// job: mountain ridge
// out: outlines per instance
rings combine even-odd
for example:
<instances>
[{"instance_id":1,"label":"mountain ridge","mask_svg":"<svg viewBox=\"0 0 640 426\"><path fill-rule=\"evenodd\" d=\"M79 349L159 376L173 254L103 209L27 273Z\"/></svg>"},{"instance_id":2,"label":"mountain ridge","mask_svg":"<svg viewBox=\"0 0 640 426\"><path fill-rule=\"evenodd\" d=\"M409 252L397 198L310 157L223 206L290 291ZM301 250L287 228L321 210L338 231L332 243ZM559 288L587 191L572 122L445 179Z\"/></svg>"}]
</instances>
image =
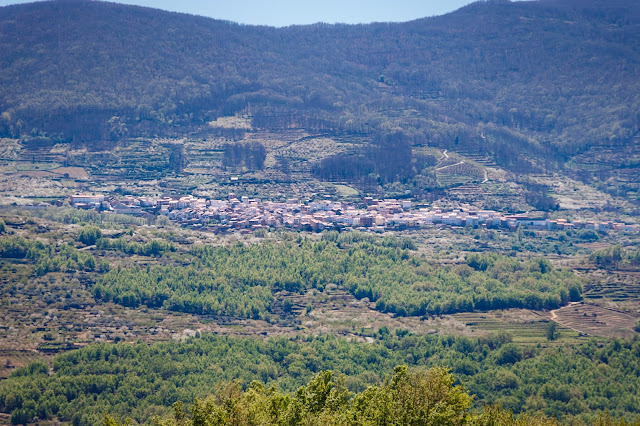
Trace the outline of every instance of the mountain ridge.
<instances>
[{"instance_id":1,"label":"mountain ridge","mask_svg":"<svg viewBox=\"0 0 640 426\"><path fill-rule=\"evenodd\" d=\"M250 117L254 129L278 130L296 128L329 133L373 135L401 127L412 144L453 148L456 140L466 150L486 153L505 166L520 164L516 157L554 168L593 145L628 145L640 127L640 65L640 15L639 2L549 0L536 2L477 2L440 17L429 17L403 23L323 24L278 28L238 24L203 17L115 3L74 1L31 3L0 8L0 67L0 136L27 139L35 136L78 143L117 140L130 137L181 136L207 132L207 122L233 114Z\"/></svg>"}]
</instances>

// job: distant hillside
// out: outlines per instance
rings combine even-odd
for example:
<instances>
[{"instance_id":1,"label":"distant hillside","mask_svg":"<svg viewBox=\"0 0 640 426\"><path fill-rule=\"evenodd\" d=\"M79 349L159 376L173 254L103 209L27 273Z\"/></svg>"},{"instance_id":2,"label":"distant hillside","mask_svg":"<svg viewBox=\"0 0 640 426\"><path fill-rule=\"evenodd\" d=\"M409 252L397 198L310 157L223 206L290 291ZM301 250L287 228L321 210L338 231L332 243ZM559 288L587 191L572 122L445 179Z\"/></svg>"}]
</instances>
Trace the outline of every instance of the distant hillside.
<instances>
[{"instance_id":1,"label":"distant hillside","mask_svg":"<svg viewBox=\"0 0 640 426\"><path fill-rule=\"evenodd\" d=\"M251 117L253 128L275 130L294 127L331 134L357 134L374 141L389 141L487 153L505 167L555 167L595 145L629 145L640 124L640 1L543 0L534 2L481 1L444 16L396 24L294 26L280 29L242 25L159 10L92 1L43 2L0 7L0 137L31 138L32 143L115 141L132 136L178 136L206 130L206 123L222 116L239 114ZM403 129L403 138L380 137L396 128Z\"/></svg>"}]
</instances>

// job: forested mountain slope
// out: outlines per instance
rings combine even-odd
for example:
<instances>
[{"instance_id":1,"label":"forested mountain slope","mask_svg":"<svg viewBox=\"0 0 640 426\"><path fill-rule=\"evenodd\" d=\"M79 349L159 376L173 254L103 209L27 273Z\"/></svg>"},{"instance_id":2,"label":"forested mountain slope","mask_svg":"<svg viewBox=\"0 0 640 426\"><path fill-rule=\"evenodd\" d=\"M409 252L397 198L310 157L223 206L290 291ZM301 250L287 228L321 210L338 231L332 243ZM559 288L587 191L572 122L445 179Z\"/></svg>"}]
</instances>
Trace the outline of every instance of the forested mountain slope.
<instances>
[{"instance_id":1,"label":"forested mountain slope","mask_svg":"<svg viewBox=\"0 0 640 426\"><path fill-rule=\"evenodd\" d=\"M285 28L256 27L145 8L90 1L41 2L0 8L0 136L20 138L41 137L34 143L46 143L61 139L75 142L116 140L134 136L176 136L206 129L206 122L226 115L241 114L251 117L253 128L275 130L294 127L331 134L373 135L401 126L410 143L452 147L469 152L487 152L505 166L526 164L554 166L594 145L629 145L640 124L640 3L636 1L544 0L533 2L477 2L445 16L394 24L293 26Z\"/></svg>"}]
</instances>

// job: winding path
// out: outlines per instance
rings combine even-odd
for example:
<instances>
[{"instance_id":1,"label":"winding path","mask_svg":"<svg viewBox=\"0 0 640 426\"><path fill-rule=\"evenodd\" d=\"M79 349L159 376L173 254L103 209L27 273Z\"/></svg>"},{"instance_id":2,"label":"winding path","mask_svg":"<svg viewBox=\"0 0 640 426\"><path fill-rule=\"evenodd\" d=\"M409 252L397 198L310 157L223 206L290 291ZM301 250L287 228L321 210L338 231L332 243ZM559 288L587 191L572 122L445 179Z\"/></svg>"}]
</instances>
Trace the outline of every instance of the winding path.
<instances>
[{"instance_id":1,"label":"winding path","mask_svg":"<svg viewBox=\"0 0 640 426\"><path fill-rule=\"evenodd\" d=\"M453 164L441 167L434 169L437 171L442 170L447 168L452 167L463 164L466 162L464 161L460 161L460 162Z\"/></svg>"},{"instance_id":2,"label":"winding path","mask_svg":"<svg viewBox=\"0 0 640 426\"><path fill-rule=\"evenodd\" d=\"M550 311L550 319L555 322L566 328L568 328L579 333L585 334L589 334L582 330L579 330L575 328L566 325L562 323L557 319L557 315L556 312L561 309L580 304L580 302L570 302L567 306L559 308L555 310Z\"/></svg>"}]
</instances>

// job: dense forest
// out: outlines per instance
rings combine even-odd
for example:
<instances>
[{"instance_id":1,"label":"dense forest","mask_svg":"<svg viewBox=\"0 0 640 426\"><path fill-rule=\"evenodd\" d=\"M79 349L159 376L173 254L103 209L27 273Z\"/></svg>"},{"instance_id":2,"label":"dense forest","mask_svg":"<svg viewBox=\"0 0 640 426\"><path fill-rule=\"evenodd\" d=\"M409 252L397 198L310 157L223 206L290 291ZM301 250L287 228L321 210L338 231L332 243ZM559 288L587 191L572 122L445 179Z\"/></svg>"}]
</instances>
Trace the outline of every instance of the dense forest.
<instances>
[{"instance_id":1,"label":"dense forest","mask_svg":"<svg viewBox=\"0 0 640 426\"><path fill-rule=\"evenodd\" d=\"M543 414L557 419L583 421L590 425L605 411L614 416L631 420L639 414L640 343L616 340L603 345L592 342L575 346L557 347L522 347L510 342L510 336L503 334L474 338L447 336L417 336L405 331L392 335L386 329L379 329L375 343L359 343L340 338L325 336L291 339L228 338L205 334L182 343L136 344L99 344L59 355L53 360L53 371L44 363L36 362L15 371L9 379L0 382L0 411L11 414L13 424L18 424L34 418L49 419L54 417L77 424L100 424L106 411L118 418L129 417L138 422L150 421L154 416L165 416L177 400L189 405L196 398L203 399L214 392L218 401L225 398L225 383L235 380L246 390L253 380L287 394L295 392L323 369L347 376L340 381L344 392L342 403L356 404L359 397L349 400L350 391L371 396L383 389L396 365L405 364L415 367L443 367L452 370L456 382L447 377L448 384L463 384L474 396L474 410L479 412L484 404L497 404L516 413ZM293 397L285 396L281 406L286 411L286 401ZM374 411L381 402L367 408Z\"/></svg>"},{"instance_id":2,"label":"dense forest","mask_svg":"<svg viewBox=\"0 0 640 426\"><path fill-rule=\"evenodd\" d=\"M357 233L341 234L325 233L322 242L300 237L289 241L246 246L240 243L230 247L198 246L182 257L171 256L177 264L119 267L99 277L92 291L97 300L110 301L131 307L143 304L149 307L165 307L170 310L208 315L228 315L249 318L268 318L274 299L274 293L282 291L290 292L323 291L325 287L332 284L345 289L359 299L367 298L379 311L395 313L400 316L435 315L482 310L514 308L554 309L571 301L580 301L582 289L579 281L572 273L556 269L544 258L525 261L489 254L473 254L468 256L466 265L440 266L410 251L411 241L391 237L381 238ZM97 242L98 247L113 249L124 245L113 241ZM285 312L293 307L284 299ZM156 242L159 251L161 242Z\"/></svg>"},{"instance_id":3,"label":"dense forest","mask_svg":"<svg viewBox=\"0 0 640 426\"><path fill-rule=\"evenodd\" d=\"M222 163L224 168L235 169L244 167L250 170L261 170L263 169L266 156L266 149L262 144L255 142L251 143L239 143L227 144L225 145Z\"/></svg>"},{"instance_id":4,"label":"dense forest","mask_svg":"<svg viewBox=\"0 0 640 426\"><path fill-rule=\"evenodd\" d=\"M108 263L102 262L96 262L95 258L92 254L84 252L78 250L71 244L56 245L39 241L30 240L20 237L5 237L0 240L0 258L19 259L26 259L35 263L35 275L41 276L51 272L64 272L69 273L77 271L89 271L100 270L105 271L109 268Z\"/></svg>"},{"instance_id":5,"label":"dense forest","mask_svg":"<svg viewBox=\"0 0 640 426\"><path fill-rule=\"evenodd\" d=\"M280 240L247 245L242 243L223 246L195 245L180 250L168 239L153 238L146 242L133 241L122 236L108 237L96 225L83 225L72 240L67 242L9 236L0 239L0 258L31 263L36 278L51 272L71 273L82 271L91 272L90 289L95 299L134 308L144 305L150 308L163 307L177 312L259 319L269 319L276 307L288 314L294 309L292 294L323 291L329 286L335 286L371 303L376 310L402 316L424 316L508 308L555 309L572 301L581 301L582 284L571 271L558 269L541 256L523 260L495 254L470 253L463 264L445 265L418 253L413 239L390 236L383 237L357 232L343 233L325 232L321 240L285 233ZM110 262L104 256L112 252L127 256L134 255L153 258L153 262ZM56 219L65 222L80 218L98 223L104 215L71 210L75 216L57 215ZM80 248L95 247L93 253Z\"/></svg>"},{"instance_id":6,"label":"dense forest","mask_svg":"<svg viewBox=\"0 0 640 426\"><path fill-rule=\"evenodd\" d=\"M379 134L393 134L393 129L402 128L405 135L398 144L431 145L467 152L488 153L501 164L523 171L562 164L565 159L596 145L628 145L640 126L639 54L640 10L637 2L589 0L535 1L531 2L477 2L448 15L401 23L293 26L285 28L255 27L144 8L91 1L42 2L0 7L0 136L17 138L36 147L61 141L113 141L136 136L180 136L206 130L206 122L237 113L251 118L253 129L278 130L297 128L334 135L359 135L371 143L361 164L388 179L405 177L395 169L404 156L403 150L389 151ZM259 154L254 156L247 168L260 168ZM340 174L324 163L321 174ZM389 158L385 153L393 151L398 158Z\"/></svg>"}]
</instances>

